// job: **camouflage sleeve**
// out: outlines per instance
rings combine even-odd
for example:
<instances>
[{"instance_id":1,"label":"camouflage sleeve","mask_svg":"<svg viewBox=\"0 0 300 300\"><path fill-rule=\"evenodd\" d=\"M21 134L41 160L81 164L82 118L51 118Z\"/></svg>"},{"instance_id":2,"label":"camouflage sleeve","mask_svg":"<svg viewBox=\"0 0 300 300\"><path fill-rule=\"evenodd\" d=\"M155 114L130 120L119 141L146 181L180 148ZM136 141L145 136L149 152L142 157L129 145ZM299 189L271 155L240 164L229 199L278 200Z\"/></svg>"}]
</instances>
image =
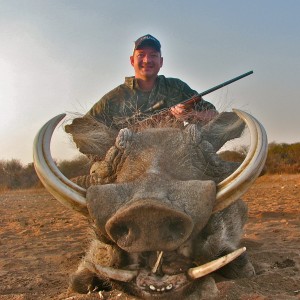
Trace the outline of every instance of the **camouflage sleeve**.
<instances>
[{"instance_id":1,"label":"camouflage sleeve","mask_svg":"<svg viewBox=\"0 0 300 300\"><path fill-rule=\"evenodd\" d=\"M124 89L124 85L120 85L112 90L106 94L96 103L94 105L87 113L86 115L92 117L98 121L108 126L111 126L114 122L114 117L119 114L120 109L122 101L126 98L126 89Z\"/></svg>"},{"instance_id":2,"label":"camouflage sleeve","mask_svg":"<svg viewBox=\"0 0 300 300\"><path fill-rule=\"evenodd\" d=\"M108 125L109 124L112 122L112 118L110 117L109 108L109 97L106 95L105 95L96 103L93 106L87 113L86 116L92 117L98 121L100 122Z\"/></svg>"}]
</instances>

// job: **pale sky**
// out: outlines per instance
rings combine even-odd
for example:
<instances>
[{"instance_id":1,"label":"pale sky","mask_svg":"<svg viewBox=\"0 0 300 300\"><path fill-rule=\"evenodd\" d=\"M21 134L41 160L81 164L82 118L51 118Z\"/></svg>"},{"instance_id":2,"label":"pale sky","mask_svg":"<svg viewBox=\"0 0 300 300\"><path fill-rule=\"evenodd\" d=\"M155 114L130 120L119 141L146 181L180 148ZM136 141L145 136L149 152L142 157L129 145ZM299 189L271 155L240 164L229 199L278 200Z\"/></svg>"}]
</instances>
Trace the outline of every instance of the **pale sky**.
<instances>
[{"instance_id":1,"label":"pale sky","mask_svg":"<svg viewBox=\"0 0 300 300\"><path fill-rule=\"evenodd\" d=\"M19 159L24 163L32 162L32 148L33 140L40 127L51 118L61 113L84 113L106 93L124 81L124 77L134 75L129 60L135 39L149 32L161 41L164 66L159 73L169 77L178 77L200 92L253 69L254 74L231 85L205 97L221 111L236 108L244 110L252 114L264 125L270 142L285 143L300 142L299 128L300 96L300 1L294 0L235 0L205 0L147 0L0 0L0 150L0 159ZM60 130L54 136L53 157L59 159L70 159L76 153L67 136Z\"/></svg>"}]
</instances>

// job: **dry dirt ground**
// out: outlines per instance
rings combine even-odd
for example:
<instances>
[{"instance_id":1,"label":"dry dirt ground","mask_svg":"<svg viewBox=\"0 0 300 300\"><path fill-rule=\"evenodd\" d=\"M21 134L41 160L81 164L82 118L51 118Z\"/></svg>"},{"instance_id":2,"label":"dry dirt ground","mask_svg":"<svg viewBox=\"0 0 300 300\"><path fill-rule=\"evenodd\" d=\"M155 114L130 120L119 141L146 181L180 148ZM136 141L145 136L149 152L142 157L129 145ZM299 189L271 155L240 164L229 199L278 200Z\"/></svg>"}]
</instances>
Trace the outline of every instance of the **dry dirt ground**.
<instances>
[{"instance_id":1,"label":"dry dirt ground","mask_svg":"<svg viewBox=\"0 0 300 300\"><path fill-rule=\"evenodd\" d=\"M65 208L43 189L39 190L2 192L0 198L1 225L0 230L0 299L18 300L25 299L101 299L99 294L82 296L74 294L67 290L69 274L75 270L90 239L88 226L84 218L80 215ZM242 244L246 246L250 257L256 269L257 275L250 279L241 279L224 281L217 284L220 291L219 299L263 300L268 299L300 299L300 174L294 175L265 175L260 177L244 197L249 206L249 218ZM102 299L133 299L118 291L102 293Z\"/></svg>"}]
</instances>

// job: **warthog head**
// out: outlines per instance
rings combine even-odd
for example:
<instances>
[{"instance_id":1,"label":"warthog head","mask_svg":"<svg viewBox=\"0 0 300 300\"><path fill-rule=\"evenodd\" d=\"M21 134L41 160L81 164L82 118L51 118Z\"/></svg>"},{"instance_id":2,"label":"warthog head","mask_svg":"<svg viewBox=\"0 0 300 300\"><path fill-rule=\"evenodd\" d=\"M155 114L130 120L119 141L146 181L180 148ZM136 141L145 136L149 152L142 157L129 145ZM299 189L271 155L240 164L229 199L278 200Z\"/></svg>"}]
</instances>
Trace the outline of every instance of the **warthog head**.
<instances>
[{"instance_id":1,"label":"warthog head","mask_svg":"<svg viewBox=\"0 0 300 300\"><path fill-rule=\"evenodd\" d=\"M244 253L245 248L238 249L243 226L246 219L246 205L239 199L246 191L260 173L265 162L267 150L267 139L264 129L255 118L244 112L235 110L235 113L221 113L218 118L203 126L198 125L176 126L153 128L146 126L142 128L122 129L118 132L102 127L101 131L105 139L97 142L102 145L106 155L93 166L92 174L86 177L84 188L64 177L55 165L50 155L50 142L53 131L64 115L57 116L44 125L36 137L34 149L34 159L36 171L46 188L62 203L83 214L88 218L96 234L89 251L72 279L72 288L83 293L97 288L106 289L113 285L141 298L162 299L172 297L176 299L188 299L189 295L200 298L205 287L206 275L217 270L227 277L249 276L254 274L254 270ZM216 152L228 141L239 136L244 128L245 122L250 132L251 144L245 160L240 164L222 160ZM99 251L106 250L108 258L104 263L99 256ZM79 148L85 147L82 143Z\"/></svg>"}]
</instances>

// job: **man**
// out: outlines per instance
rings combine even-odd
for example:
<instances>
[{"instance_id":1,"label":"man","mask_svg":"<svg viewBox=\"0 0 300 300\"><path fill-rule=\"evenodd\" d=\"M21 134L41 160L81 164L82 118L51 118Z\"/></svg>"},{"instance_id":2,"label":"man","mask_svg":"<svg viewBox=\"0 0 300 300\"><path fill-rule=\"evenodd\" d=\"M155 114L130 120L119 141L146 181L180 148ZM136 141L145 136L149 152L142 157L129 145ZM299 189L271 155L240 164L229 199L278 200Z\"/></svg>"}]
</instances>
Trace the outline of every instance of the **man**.
<instances>
[{"instance_id":1,"label":"man","mask_svg":"<svg viewBox=\"0 0 300 300\"><path fill-rule=\"evenodd\" d=\"M125 78L125 83L120 85L102 97L90 110L83 118L78 118L74 119L71 125L65 125L66 132L72 134L75 143L80 151L86 155L93 161L101 160L107 149L100 153L99 141L106 140L109 136L99 136L96 134L103 134L107 127L118 130L133 124L137 121L148 117L158 111L172 107L169 111L173 116L181 121L196 122L207 122L214 118L218 113L212 104L202 99L196 103L189 105L177 104L198 94L196 91L191 89L187 84L180 80L175 78L168 78L158 74L163 64L163 59L161 55L161 44L157 39L149 34L139 38L135 43L133 54L130 58L130 62L134 69L135 76ZM102 124L106 125L103 129Z\"/></svg>"},{"instance_id":2,"label":"man","mask_svg":"<svg viewBox=\"0 0 300 300\"><path fill-rule=\"evenodd\" d=\"M121 128L128 118L136 116L147 116L149 112L156 111L152 108L162 109L177 105L170 109L171 114L182 121L208 121L218 114L214 106L210 103L202 99L197 103L188 106L178 103L188 99L198 94L196 91L191 89L187 84L180 80L175 78L168 78L158 74L163 64L163 58L161 55L161 44L156 38L149 34L136 39L133 54L130 58L130 62L134 69L135 76L125 78L125 82L108 93L93 106L87 114L93 117L99 121L109 126Z\"/></svg>"}]
</instances>

